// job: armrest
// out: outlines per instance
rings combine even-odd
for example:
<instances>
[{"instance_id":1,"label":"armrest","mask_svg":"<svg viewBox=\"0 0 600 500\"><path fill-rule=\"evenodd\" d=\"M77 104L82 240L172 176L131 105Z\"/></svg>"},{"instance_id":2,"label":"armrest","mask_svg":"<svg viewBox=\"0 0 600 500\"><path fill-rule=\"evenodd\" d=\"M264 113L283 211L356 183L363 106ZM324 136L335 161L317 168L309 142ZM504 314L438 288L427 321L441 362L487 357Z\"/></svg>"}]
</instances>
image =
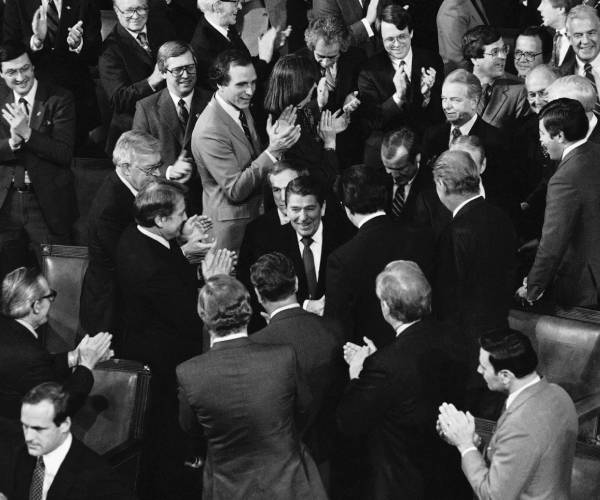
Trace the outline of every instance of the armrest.
<instances>
[{"instance_id":1,"label":"armrest","mask_svg":"<svg viewBox=\"0 0 600 500\"><path fill-rule=\"evenodd\" d=\"M475 430L481 439L481 444L479 448L481 450L485 449L488 445L495 430L496 426L496 422L494 421L475 417Z\"/></svg>"},{"instance_id":2,"label":"armrest","mask_svg":"<svg viewBox=\"0 0 600 500\"><path fill-rule=\"evenodd\" d=\"M584 420L596 414L600 413L600 392L585 397L575 402L575 406L579 421Z\"/></svg>"}]
</instances>

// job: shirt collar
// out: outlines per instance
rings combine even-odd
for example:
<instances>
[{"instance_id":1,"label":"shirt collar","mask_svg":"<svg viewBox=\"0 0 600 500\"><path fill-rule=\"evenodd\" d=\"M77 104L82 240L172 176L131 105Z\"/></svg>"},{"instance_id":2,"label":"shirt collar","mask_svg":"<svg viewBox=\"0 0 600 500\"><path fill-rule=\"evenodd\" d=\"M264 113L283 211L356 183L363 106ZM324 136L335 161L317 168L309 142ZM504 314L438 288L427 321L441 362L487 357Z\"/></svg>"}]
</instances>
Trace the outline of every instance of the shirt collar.
<instances>
[{"instance_id":1,"label":"shirt collar","mask_svg":"<svg viewBox=\"0 0 600 500\"><path fill-rule=\"evenodd\" d=\"M283 306L280 307L271 312L270 317L271 320L274 316L280 312L287 310L301 307L298 302L294 302L294 303Z\"/></svg>"},{"instance_id":2,"label":"shirt collar","mask_svg":"<svg viewBox=\"0 0 600 500\"><path fill-rule=\"evenodd\" d=\"M215 98L218 103L231 118L241 127L241 123L239 117L240 112L241 110L232 105L227 102L216 92L215 94Z\"/></svg>"},{"instance_id":3,"label":"shirt collar","mask_svg":"<svg viewBox=\"0 0 600 500\"><path fill-rule=\"evenodd\" d=\"M38 82L35 78L31 89L26 95L22 96L13 91L14 98L14 102L17 103L19 102L19 99L23 98L26 100L29 107L29 116L31 116L38 86Z\"/></svg>"},{"instance_id":4,"label":"shirt collar","mask_svg":"<svg viewBox=\"0 0 600 500\"><path fill-rule=\"evenodd\" d=\"M35 338L38 339L39 337L37 333L33 327L29 323L22 319L17 319L14 321L16 321L23 326L32 333Z\"/></svg>"},{"instance_id":5,"label":"shirt collar","mask_svg":"<svg viewBox=\"0 0 600 500\"><path fill-rule=\"evenodd\" d=\"M228 33L228 28L225 28L216 24L211 20L205 16L205 21L226 38L229 40Z\"/></svg>"},{"instance_id":6,"label":"shirt collar","mask_svg":"<svg viewBox=\"0 0 600 500\"><path fill-rule=\"evenodd\" d=\"M311 237L313 241L313 243L320 244L322 243L323 229L323 224L322 220L321 220L318 227L316 231ZM296 232L297 239L300 244L303 237L303 236L297 233Z\"/></svg>"},{"instance_id":7,"label":"shirt collar","mask_svg":"<svg viewBox=\"0 0 600 500\"><path fill-rule=\"evenodd\" d=\"M404 323L396 328L396 337L400 336L406 329L420 321L420 319L407 323Z\"/></svg>"},{"instance_id":8,"label":"shirt collar","mask_svg":"<svg viewBox=\"0 0 600 500\"><path fill-rule=\"evenodd\" d=\"M506 408L508 409L509 407L514 401L518 395L526 389L532 386L537 383L541 380L540 376L536 374L535 378L531 381L519 389L512 393L507 397L506 404Z\"/></svg>"},{"instance_id":9,"label":"shirt collar","mask_svg":"<svg viewBox=\"0 0 600 500\"><path fill-rule=\"evenodd\" d=\"M143 33L147 35L147 25L144 25L144 26L140 31L136 32L131 31L128 29L124 27L127 32L135 39L136 43L139 43L137 38L139 34L139 33Z\"/></svg>"},{"instance_id":10,"label":"shirt collar","mask_svg":"<svg viewBox=\"0 0 600 500\"><path fill-rule=\"evenodd\" d=\"M568 153L569 153L576 148L580 146L586 142L587 138L585 138L575 142L564 149L562 154L561 161L566 157Z\"/></svg>"},{"instance_id":11,"label":"shirt collar","mask_svg":"<svg viewBox=\"0 0 600 500\"><path fill-rule=\"evenodd\" d=\"M592 113L592 117L589 121L589 127L585 139L587 141L594 130L598 122L598 119L596 115Z\"/></svg>"},{"instance_id":12,"label":"shirt collar","mask_svg":"<svg viewBox=\"0 0 600 500\"><path fill-rule=\"evenodd\" d=\"M475 199L481 197L481 193L479 193L467 199L460 204L454 209L453 214L453 219L463 207L470 202Z\"/></svg>"},{"instance_id":13,"label":"shirt collar","mask_svg":"<svg viewBox=\"0 0 600 500\"><path fill-rule=\"evenodd\" d=\"M186 105L188 113L189 112L191 112L191 104L193 97L194 93L194 89L188 95L184 97L180 97L172 93L173 92L168 91L171 98L175 106L176 111L180 110L179 109L179 103L180 99L183 99Z\"/></svg>"},{"instance_id":14,"label":"shirt collar","mask_svg":"<svg viewBox=\"0 0 600 500\"><path fill-rule=\"evenodd\" d=\"M46 474L49 474L55 477L67 454L70 449L72 442L72 436L70 432L69 432L66 438L57 448L43 456L43 460L46 472Z\"/></svg>"},{"instance_id":15,"label":"shirt collar","mask_svg":"<svg viewBox=\"0 0 600 500\"><path fill-rule=\"evenodd\" d=\"M359 230L364 224L378 216L386 215L384 210L379 210L375 212L366 216L365 217L358 225Z\"/></svg>"},{"instance_id":16,"label":"shirt collar","mask_svg":"<svg viewBox=\"0 0 600 500\"><path fill-rule=\"evenodd\" d=\"M412 53L412 46L404 59L394 59L390 57L390 59L392 63L394 68L397 69L399 68L401 61L405 61L405 71L409 79L411 75L412 69L413 54Z\"/></svg>"},{"instance_id":17,"label":"shirt collar","mask_svg":"<svg viewBox=\"0 0 600 500\"><path fill-rule=\"evenodd\" d=\"M141 233L158 242L162 245L168 249L170 249L170 245L168 241L163 237L154 233L139 225L137 225L137 228Z\"/></svg>"},{"instance_id":18,"label":"shirt collar","mask_svg":"<svg viewBox=\"0 0 600 500\"><path fill-rule=\"evenodd\" d=\"M457 128L461 131L462 136L463 135L469 135L470 132L474 124L478 117L478 115L474 114L467 122ZM451 127L454 128L456 127Z\"/></svg>"},{"instance_id":19,"label":"shirt collar","mask_svg":"<svg viewBox=\"0 0 600 500\"><path fill-rule=\"evenodd\" d=\"M577 65L578 69L578 74L585 75L584 65L587 64L580 60L578 56L576 56ZM600 67L600 54L598 54L590 63L593 69L596 70Z\"/></svg>"},{"instance_id":20,"label":"shirt collar","mask_svg":"<svg viewBox=\"0 0 600 500\"><path fill-rule=\"evenodd\" d=\"M137 196L138 192L132 185L122 174L118 168L115 171L118 177L121 181L128 189L133 195L134 197Z\"/></svg>"},{"instance_id":21,"label":"shirt collar","mask_svg":"<svg viewBox=\"0 0 600 500\"><path fill-rule=\"evenodd\" d=\"M234 333L224 336L211 338L210 344L211 348L214 344L221 342L225 342L225 341L248 337L248 336L247 332L236 332L238 333Z\"/></svg>"}]
</instances>

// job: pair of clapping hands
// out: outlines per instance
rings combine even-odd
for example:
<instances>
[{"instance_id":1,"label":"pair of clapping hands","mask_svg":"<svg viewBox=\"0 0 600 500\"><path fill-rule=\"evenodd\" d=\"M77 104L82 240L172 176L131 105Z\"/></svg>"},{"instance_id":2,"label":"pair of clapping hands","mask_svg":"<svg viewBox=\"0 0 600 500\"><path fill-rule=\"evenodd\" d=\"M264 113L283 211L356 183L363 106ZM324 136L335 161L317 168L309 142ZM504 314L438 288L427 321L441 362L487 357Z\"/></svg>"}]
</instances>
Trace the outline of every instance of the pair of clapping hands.
<instances>
[{"instance_id":1,"label":"pair of clapping hands","mask_svg":"<svg viewBox=\"0 0 600 500\"><path fill-rule=\"evenodd\" d=\"M49 10L48 1L45 1L35 12L32 21L32 31L34 38L34 44L42 45L46 38L48 33L47 11ZM76 24L68 28L67 43L71 50L78 50L83 41L83 21L79 20Z\"/></svg>"},{"instance_id":2,"label":"pair of clapping hands","mask_svg":"<svg viewBox=\"0 0 600 500\"><path fill-rule=\"evenodd\" d=\"M448 443L458 448L461 453L471 448L477 448L481 443L481 438L475 431L475 421L473 416L468 412L464 412L457 410L453 404L443 403L439 408L440 412L436 424L436 429L439 435Z\"/></svg>"},{"instance_id":3,"label":"pair of clapping hands","mask_svg":"<svg viewBox=\"0 0 600 500\"><path fill-rule=\"evenodd\" d=\"M114 356L114 352L111 348L112 335L107 332L100 332L91 338L88 334L83 338L75 349L69 353L70 366L84 366L90 370L93 370L97 363L110 359Z\"/></svg>"},{"instance_id":4,"label":"pair of clapping hands","mask_svg":"<svg viewBox=\"0 0 600 500\"><path fill-rule=\"evenodd\" d=\"M435 83L436 74L437 74L435 69L431 67L427 68L421 67L420 91L424 98L424 101L428 102L430 98L432 89ZM393 80L396 92L399 98L404 98L406 94L409 85L408 76L405 72L404 67L400 66L394 75Z\"/></svg>"},{"instance_id":5,"label":"pair of clapping hands","mask_svg":"<svg viewBox=\"0 0 600 500\"><path fill-rule=\"evenodd\" d=\"M368 337L363 337L364 345L360 346L351 342L347 342L343 347L343 353L344 359L349 366L349 374L351 379L355 379L358 378L362 370L365 359L377 351L377 349L373 342Z\"/></svg>"}]
</instances>

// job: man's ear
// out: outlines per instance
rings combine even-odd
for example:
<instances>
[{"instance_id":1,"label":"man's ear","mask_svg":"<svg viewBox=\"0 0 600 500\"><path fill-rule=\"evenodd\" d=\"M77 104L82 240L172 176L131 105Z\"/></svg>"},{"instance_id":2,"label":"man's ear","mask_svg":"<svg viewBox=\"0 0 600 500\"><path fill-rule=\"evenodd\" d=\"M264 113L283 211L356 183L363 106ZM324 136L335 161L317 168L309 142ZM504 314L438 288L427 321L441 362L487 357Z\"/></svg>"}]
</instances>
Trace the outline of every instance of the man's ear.
<instances>
[{"instance_id":1,"label":"man's ear","mask_svg":"<svg viewBox=\"0 0 600 500\"><path fill-rule=\"evenodd\" d=\"M71 427L71 419L68 415L63 422L59 425L59 428L62 433L65 433L69 431Z\"/></svg>"},{"instance_id":2,"label":"man's ear","mask_svg":"<svg viewBox=\"0 0 600 500\"><path fill-rule=\"evenodd\" d=\"M321 217L323 217L325 215L326 209L326 201L323 201L320 212Z\"/></svg>"},{"instance_id":3,"label":"man's ear","mask_svg":"<svg viewBox=\"0 0 600 500\"><path fill-rule=\"evenodd\" d=\"M417 153L417 155L415 157L415 165L418 167L416 168L420 168L421 159L422 157L421 153Z\"/></svg>"},{"instance_id":4,"label":"man's ear","mask_svg":"<svg viewBox=\"0 0 600 500\"><path fill-rule=\"evenodd\" d=\"M504 386L508 387L512 381L516 378L514 374L514 373L509 370L505 369L503 369L498 372L498 374Z\"/></svg>"},{"instance_id":5,"label":"man's ear","mask_svg":"<svg viewBox=\"0 0 600 500\"><path fill-rule=\"evenodd\" d=\"M154 217L154 223L156 227L162 228L164 224L165 217L158 215Z\"/></svg>"},{"instance_id":6,"label":"man's ear","mask_svg":"<svg viewBox=\"0 0 600 500\"><path fill-rule=\"evenodd\" d=\"M556 139L559 143L563 144L567 142L563 131L561 129L555 137Z\"/></svg>"},{"instance_id":7,"label":"man's ear","mask_svg":"<svg viewBox=\"0 0 600 500\"><path fill-rule=\"evenodd\" d=\"M485 172L487 165L487 158L484 157L482 161L482 163L480 169L480 174L483 174Z\"/></svg>"},{"instance_id":8,"label":"man's ear","mask_svg":"<svg viewBox=\"0 0 600 500\"><path fill-rule=\"evenodd\" d=\"M296 276L295 278L294 293L297 293L298 291L298 277Z\"/></svg>"}]
</instances>

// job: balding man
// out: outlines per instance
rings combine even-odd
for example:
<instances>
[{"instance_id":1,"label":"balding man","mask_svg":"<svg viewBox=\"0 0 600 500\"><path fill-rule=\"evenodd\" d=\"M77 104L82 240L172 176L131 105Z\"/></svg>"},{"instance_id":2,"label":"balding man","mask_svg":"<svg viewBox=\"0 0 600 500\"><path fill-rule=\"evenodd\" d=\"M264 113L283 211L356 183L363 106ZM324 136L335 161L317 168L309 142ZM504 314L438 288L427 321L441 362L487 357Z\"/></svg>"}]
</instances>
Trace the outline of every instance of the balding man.
<instances>
[{"instance_id":1,"label":"balding man","mask_svg":"<svg viewBox=\"0 0 600 500\"><path fill-rule=\"evenodd\" d=\"M344 356L349 365L350 382L337 410L338 423L342 432L351 435L366 434L369 452L367 460L371 466L366 489L361 498L380 500L404 497L408 498L439 499L448 498L441 487L444 476L438 472L453 466L444 461L447 451L437 442L433 427L436 413L435 403L443 393L441 375L449 373L444 369L443 340L445 333L436 322L429 318L431 310L431 287L417 264L411 261L396 260L389 263L377 277L375 287L384 320L395 330L395 339L388 345L379 349L366 337L364 347L348 342L344 347Z\"/></svg>"},{"instance_id":2,"label":"balding man","mask_svg":"<svg viewBox=\"0 0 600 500\"><path fill-rule=\"evenodd\" d=\"M436 291L439 295L436 306L439 317L459 327L464 332L469 364L474 374L477 364L478 345L477 340L482 331L505 326L511 301L511 290L516 244L514 230L511 222L501 210L490 204L481 196L479 169L469 154L463 151L447 151L438 158L433 169L434 180L439 198L452 213L453 219L440 240L440 264ZM480 380L473 376L470 382L467 405L478 415L496 416L500 408L495 406L495 402L488 402L481 393L483 388Z\"/></svg>"}]
</instances>

